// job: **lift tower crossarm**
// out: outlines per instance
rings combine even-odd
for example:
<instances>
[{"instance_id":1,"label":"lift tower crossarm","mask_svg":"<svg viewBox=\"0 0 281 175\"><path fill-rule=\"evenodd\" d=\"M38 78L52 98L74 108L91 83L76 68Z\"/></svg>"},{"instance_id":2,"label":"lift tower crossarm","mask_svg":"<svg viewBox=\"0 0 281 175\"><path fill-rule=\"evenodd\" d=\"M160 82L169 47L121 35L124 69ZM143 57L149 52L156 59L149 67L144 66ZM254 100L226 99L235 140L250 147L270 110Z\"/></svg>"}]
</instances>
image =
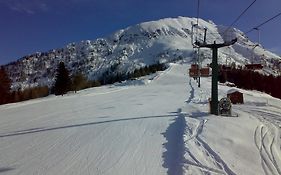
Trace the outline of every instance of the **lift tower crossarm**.
<instances>
[{"instance_id":1,"label":"lift tower crossarm","mask_svg":"<svg viewBox=\"0 0 281 175\"><path fill-rule=\"evenodd\" d=\"M213 44L202 43L198 41L197 40L194 44L199 47L203 47L212 49L212 85L211 104L211 114L218 115L218 61L217 63L218 57L218 48L219 48L232 45L237 42L237 38L234 39L230 41L218 44L216 44L215 40Z\"/></svg>"},{"instance_id":2,"label":"lift tower crossarm","mask_svg":"<svg viewBox=\"0 0 281 175\"><path fill-rule=\"evenodd\" d=\"M194 44L198 46L199 47L212 48L210 49L224 47L232 45L237 42L237 38L234 39L230 41L219 44L215 44L215 41L214 44L210 44L202 43L198 41L197 40Z\"/></svg>"}]
</instances>

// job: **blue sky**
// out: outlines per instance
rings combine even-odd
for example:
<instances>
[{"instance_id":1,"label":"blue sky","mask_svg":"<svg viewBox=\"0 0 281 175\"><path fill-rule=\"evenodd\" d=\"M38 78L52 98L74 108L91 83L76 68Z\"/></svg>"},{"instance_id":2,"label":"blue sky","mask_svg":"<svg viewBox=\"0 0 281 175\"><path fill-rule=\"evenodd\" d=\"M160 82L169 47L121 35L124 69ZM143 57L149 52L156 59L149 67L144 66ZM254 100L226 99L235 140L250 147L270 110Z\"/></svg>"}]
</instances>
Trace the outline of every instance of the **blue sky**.
<instances>
[{"instance_id":1,"label":"blue sky","mask_svg":"<svg viewBox=\"0 0 281 175\"><path fill-rule=\"evenodd\" d=\"M196 17L197 13L197 0L0 0L0 64L5 64L11 61L17 60L23 56L39 51L47 51L54 48L60 48L71 42L89 39L92 40L97 38L106 36L118 30L138 23L152 20L156 20L167 17L175 17L179 16ZM251 4L254 0L200 0L200 17L206 20L211 20L218 24L229 26L247 6ZM268 19L281 12L281 0L257 0L256 2L234 26L245 32ZM281 36L280 32L281 24L281 15L260 28L261 34L261 43L265 48L273 51L281 55ZM251 40L257 41L258 37L257 32L252 32L248 35Z\"/></svg>"}]
</instances>

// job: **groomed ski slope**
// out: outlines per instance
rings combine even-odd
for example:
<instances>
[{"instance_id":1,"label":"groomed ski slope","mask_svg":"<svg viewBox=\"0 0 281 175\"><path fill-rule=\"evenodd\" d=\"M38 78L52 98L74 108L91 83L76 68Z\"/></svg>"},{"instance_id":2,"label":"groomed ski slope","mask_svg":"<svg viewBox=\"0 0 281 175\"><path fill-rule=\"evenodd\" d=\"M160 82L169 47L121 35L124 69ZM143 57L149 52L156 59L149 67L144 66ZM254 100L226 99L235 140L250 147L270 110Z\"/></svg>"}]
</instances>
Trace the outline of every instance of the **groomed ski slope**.
<instances>
[{"instance_id":1,"label":"groomed ski slope","mask_svg":"<svg viewBox=\"0 0 281 175\"><path fill-rule=\"evenodd\" d=\"M0 174L11 175L18 174L29 175L33 174L48 175L60 174L67 175L152 175L215 174L237 174L242 175L281 174L280 128L281 124L281 101L263 93L243 90L245 105L234 105L233 110L240 117L221 117L208 114L208 99L210 95L211 80L207 78L202 79L202 87L198 88L195 81L187 76L188 63L171 64L170 68L152 78L148 77L135 82L119 84L84 90L77 93L57 97L53 96L19 103L0 106ZM220 98L225 96L229 88L225 86L219 86Z\"/></svg>"}]
</instances>

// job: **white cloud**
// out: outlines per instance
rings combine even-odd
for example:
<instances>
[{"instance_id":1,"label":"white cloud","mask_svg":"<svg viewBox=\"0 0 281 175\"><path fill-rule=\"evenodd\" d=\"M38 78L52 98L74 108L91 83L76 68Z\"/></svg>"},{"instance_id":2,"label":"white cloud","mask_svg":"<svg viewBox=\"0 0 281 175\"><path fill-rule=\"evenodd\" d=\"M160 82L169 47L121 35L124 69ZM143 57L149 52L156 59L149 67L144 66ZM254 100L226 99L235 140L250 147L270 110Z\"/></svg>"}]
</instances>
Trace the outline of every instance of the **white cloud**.
<instances>
[{"instance_id":1,"label":"white cloud","mask_svg":"<svg viewBox=\"0 0 281 175\"><path fill-rule=\"evenodd\" d=\"M36 13L39 12L44 12L48 10L48 5L42 0L1 0L0 3L5 5L11 10L22 13L26 13L31 15Z\"/></svg>"},{"instance_id":2,"label":"white cloud","mask_svg":"<svg viewBox=\"0 0 281 175\"><path fill-rule=\"evenodd\" d=\"M271 52L281 55L281 47L276 47L278 46L274 47L273 47L269 49Z\"/></svg>"}]
</instances>

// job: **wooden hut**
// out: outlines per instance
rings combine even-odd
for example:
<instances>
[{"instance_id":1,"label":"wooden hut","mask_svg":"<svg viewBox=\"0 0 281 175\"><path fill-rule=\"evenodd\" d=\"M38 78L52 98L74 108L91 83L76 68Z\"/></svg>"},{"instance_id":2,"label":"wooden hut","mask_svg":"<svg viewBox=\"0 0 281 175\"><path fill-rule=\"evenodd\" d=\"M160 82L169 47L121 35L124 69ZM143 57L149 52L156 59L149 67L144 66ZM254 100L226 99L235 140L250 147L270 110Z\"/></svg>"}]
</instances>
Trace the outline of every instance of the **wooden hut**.
<instances>
[{"instance_id":1,"label":"wooden hut","mask_svg":"<svg viewBox=\"0 0 281 175\"><path fill-rule=\"evenodd\" d=\"M189 70L189 76L192 77L200 77L198 76L203 77L209 77L210 75L210 68L208 67L204 67L199 69L199 68L198 64L192 64L190 69ZM200 71L200 75L199 73Z\"/></svg>"},{"instance_id":2,"label":"wooden hut","mask_svg":"<svg viewBox=\"0 0 281 175\"><path fill-rule=\"evenodd\" d=\"M203 77L209 77L210 75L210 68L208 67L203 67L205 68L201 68L200 71L200 75Z\"/></svg>"},{"instance_id":3,"label":"wooden hut","mask_svg":"<svg viewBox=\"0 0 281 175\"><path fill-rule=\"evenodd\" d=\"M236 89L230 89L227 93L227 97L230 99L232 104L243 104L244 102L243 95L244 94L240 92Z\"/></svg>"},{"instance_id":4,"label":"wooden hut","mask_svg":"<svg viewBox=\"0 0 281 175\"><path fill-rule=\"evenodd\" d=\"M199 68L198 64L192 64L190 69L189 70L189 76L192 77L198 77L199 75Z\"/></svg>"}]
</instances>

